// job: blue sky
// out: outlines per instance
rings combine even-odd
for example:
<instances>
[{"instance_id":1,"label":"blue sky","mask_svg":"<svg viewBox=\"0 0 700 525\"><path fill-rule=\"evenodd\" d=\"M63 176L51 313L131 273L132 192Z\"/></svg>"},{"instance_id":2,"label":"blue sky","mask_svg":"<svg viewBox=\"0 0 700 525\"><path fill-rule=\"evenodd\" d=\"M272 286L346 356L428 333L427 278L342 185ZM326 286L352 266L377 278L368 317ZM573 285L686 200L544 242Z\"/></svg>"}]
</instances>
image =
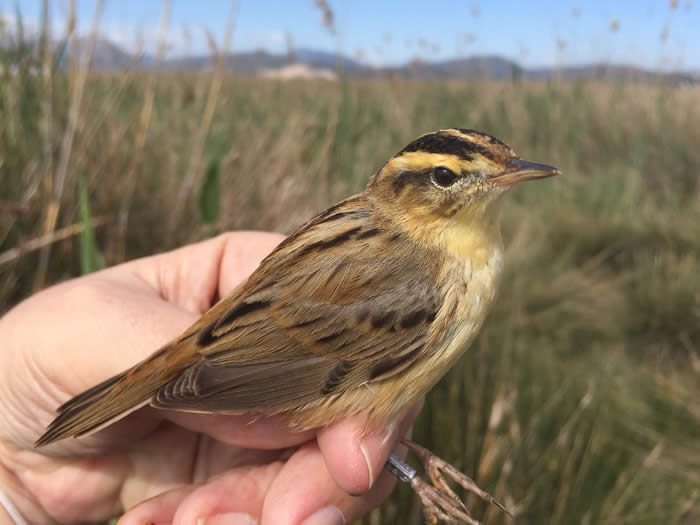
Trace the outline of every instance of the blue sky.
<instances>
[{"instance_id":1,"label":"blue sky","mask_svg":"<svg viewBox=\"0 0 700 525\"><path fill-rule=\"evenodd\" d=\"M489 2L437 0L366 1L330 0L336 30L334 35L321 25L321 14L313 0L270 1L266 0L241 0L237 3L232 46L233 51L262 49L284 53L288 34L296 47L341 52L374 64L397 64L416 58L447 59L474 54L499 54L531 67L596 62L600 61L632 64L657 69L700 69L700 0L691 0L551 1L507 1ZM221 42L232 2L213 0L172 0L168 26L169 54L206 53L208 48L202 28L206 28ZM100 20L101 32L128 49L133 49L140 37L152 51L157 37L163 4L160 0L106 0ZM0 12L11 17L17 4L30 25L39 19L40 0L0 0ZM96 4L95 0L77 0L79 31L87 32ZM67 1L52 0L51 7L55 33L60 30L67 14Z\"/></svg>"}]
</instances>

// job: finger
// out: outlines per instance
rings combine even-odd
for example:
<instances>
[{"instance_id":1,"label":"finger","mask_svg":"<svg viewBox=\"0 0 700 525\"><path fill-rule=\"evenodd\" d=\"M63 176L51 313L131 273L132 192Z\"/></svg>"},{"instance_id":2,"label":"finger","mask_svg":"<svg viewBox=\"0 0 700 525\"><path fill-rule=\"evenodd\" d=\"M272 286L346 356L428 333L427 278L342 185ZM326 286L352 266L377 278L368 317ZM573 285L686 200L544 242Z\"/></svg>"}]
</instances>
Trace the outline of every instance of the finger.
<instances>
[{"instance_id":1,"label":"finger","mask_svg":"<svg viewBox=\"0 0 700 525\"><path fill-rule=\"evenodd\" d=\"M389 455L397 446L398 440L403 437L417 416L423 404L423 399L412 407L400 421L390 423L381 430L367 433L364 419L360 415L348 418L321 431L318 436L318 443L334 480L342 489L351 494L361 494L371 488L383 469Z\"/></svg>"},{"instance_id":2,"label":"finger","mask_svg":"<svg viewBox=\"0 0 700 525\"><path fill-rule=\"evenodd\" d=\"M176 514L183 503L191 494L196 493L191 506L195 508L199 503L202 507L194 512L198 516L197 521L186 521L185 523L201 525L256 525L257 521L252 515L246 512L227 511L217 512L217 501L226 501L230 494L222 494L221 480L217 480L207 487L208 495L204 494L200 498L198 485L192 485L172 490L148 500L127 511L118 521L118 525L142 525L146 524L159 525L170 524L174 522ZM206 505L205 498L208 498L213 505ZM235 483L240 480L237 476L230 482ZM189 516L185 515L179 521L188 520ZM208 515L209 511L214 513ZM184 509L180 514L185 513Z\"/></svg>"},{"instance_id":3,"label":"finger","mask_svg":"<svg viewBox=\"0 0 700 525\"><path fill-rule=\"evenodd\" d=\"M186 497L179 505L172 519L173 525L183 525L215 523L218 516L234 514L241 514L256 517L260 516L268 489L283 466L283 462L277 461L265 465L237 468L213 479L199 487Z\"/></svg>"},{"instance_id":4,"label":"finger","mask_svg":"<svg viewBox=\"0 0 700 525\"><path fill-rule=\"evenodd\" d=\"M380 476L372 489L360 497L349 495L336 484L328 469L327 465L317 443L309 443L295 452L281 470L268 491L265 501L261 518L261 525L316 525L321 523L325 525L349 523L377 505L387 497L394 485L394 481L391 476Z\"/></svg>"},{"instance_id":5,"label":"finger","mask_svg":"<svg viewBox=\"0 0 700 525\"><path fill-rule=\"evenodd\" d=\"M120 500L125 508L129 508L140 502L161 494L169 494L174 489L178 489L184 485L193 487L232 470L253 465L262 465L288 458L290 453L284 450L263 450L234 447L169 424L163 424L146 440L142 440L131 444L127 460L131 467L121 487ZM163 502L154 498L152 505L163 506ZM187 493L180 492L182 501ZM172 500L170 495L166 502Z\"/></svg>"},{"instance_id":6,"label":"finger","mask_svg":"<svg viewBox=\"0 0 700 525\"><path fill-rule=\"evenodd\" d=\"M292 431L284 421L277 417L256 417L248 415L230 415L202 414L171 411L163 411L162 416L180 426L196 432L204 433L221 442L239 447L244 447L262 449L279 449L297 445L313 439L317 431L313 430L305 431Z\"/></svg>"},{"instance_id":7,"label":"finger","mask_svg":"<svg viewBox=\"0 0 700 525\"><path fill-rule=\"evenodd\" d=\"M167 523L189 525L195 524L216 523L218 516L228 516L237 514L242 516L260 516L265 496L270 485L282 467L282 462L274 461L264 465L240 467L229 471L200 485L190 485L163 493L139 504L128 511L119 521L119 525L141 525L145 523Z\"/></svg>"},{"instance_id":8,"label":"finger","mask_svg":"<svg viewBox=\"0 0 700 525\"><path fill-rule=\"evenodd\" d=\"M160 297L190 312L200 314L209 309L219 298L227 293L251 274L261 261L282 239L281 235L272 233L243 231L225 233L214 238L151 257L144 258L116 267L114 271L129 272L137 276L150 286Z\"/></svg>"},{"instance_id":9,"label":"finger","mask_svg":"<svg viewBox=\"0 0 700 525\"><path fill-rule=\"evenodd\" d=\"M337 485L317 444L312 441L294 452L284 466L278 461L258 455L252 461L269 461L264 467L250 466L231 470L199 486L191 486L161 494L130 510L121 521L123 525L151 522L156 523L197 523L203 519L211 525L224 520L242 519L241 513L263 518L262 524L300 523L312 517L328 522L335 515L338 520L349 519L359 516L382 501L389 493L395 482L392 476L381 470L383 459L377 469L381 474L371 490L361 497L350 496ZM393 426L397 434L396 438L380 439L379 435L363 435L370 457L378 457L393 449L392 441L405 433L420 406L416 406L399 424ZM345 446L347 435L355 436L357 430L362 428L361 421L347 425L339 424L330 429L324 439L331 438L339 434L339 438L328 444L338 448ZM272 432L275 424L271 417L268 426L258 425L264 432ZM332 458L345 455L343 450L333 450L328 455ZM202 473L200 478L204 480L217 470ZM338 468L341 476L346 475L346 464ZM211 455L221 460L221 453L217 452ZM157 473L151 473L148 478L157 477ZM235 463L223 460L229 466Z\"/></svg>"},{"instance_id":10,"label":"finger","mask_svg":"<svg viewBox=\"0 0 700 525\"><path fill-rule=\"evenodd\" d=\"M218 293L220 297L225 297L239 284L247 278L259 265L262 260L285 238L281 235L276 233L247 231L228 233L221 236L225 243L220 265Z\"/></svg>"},{"instance_id":11,"label":"finger","mask_svg":"<svg viewBox=\"0 0 700 525\"><path fill-rule=\"evenodd\" d=\"M147 500L128 510L119 520L117 525L142 525L146 523L155 525L166 524L170 524L180 503L191 493L196 489L196 485L190 485L180 488L171 490Z\"/></svg>"},{"instance_id":12,"label":"finger","mask_svg":"<svg viewBox=\"0 0 700 525\"><path fill-rule=\"evenodd\" d=\"M361 497L350 496L336 485L328 470L317 444L311 441L299 449L284 463L277 461L264 465L238 468L227 472L201 485L182 488L161 494L129 510L120 521L120 525L134 525L152 522L157 523L212 525L219 523L247 523L256 518L260 524L280 525L310 523L343 523L360 516L383 501L392 489L395 480L387 473L382 475L371 490Z\"/></svg>"}]
</instances>

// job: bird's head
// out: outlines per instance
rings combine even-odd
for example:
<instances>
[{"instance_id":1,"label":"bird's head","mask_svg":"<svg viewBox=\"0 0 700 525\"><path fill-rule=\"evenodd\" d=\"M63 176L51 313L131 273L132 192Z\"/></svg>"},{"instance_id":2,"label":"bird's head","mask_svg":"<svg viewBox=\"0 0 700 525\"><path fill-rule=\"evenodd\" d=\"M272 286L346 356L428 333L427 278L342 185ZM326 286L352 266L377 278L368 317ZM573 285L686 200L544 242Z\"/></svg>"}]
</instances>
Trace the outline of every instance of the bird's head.
<instances>
[{"instance_id":1,"label":"bird's head","mask_svg":"<svg viewBox=\"0 0 700 525\"><path fill-rule=\"evenodd\" d=\"M400 221L409 229L438 229L453 226L473 226L498 220L498 206L494 206L502 194L516 183L553 176L561 172L555 167L522 160L508 145L485 133L467 129L445 129L421 136L409 144L393 157L370 181L367 191L370 198L380 203L380 207L386 210L391 219Z\"/></svg>"}]
</instances>

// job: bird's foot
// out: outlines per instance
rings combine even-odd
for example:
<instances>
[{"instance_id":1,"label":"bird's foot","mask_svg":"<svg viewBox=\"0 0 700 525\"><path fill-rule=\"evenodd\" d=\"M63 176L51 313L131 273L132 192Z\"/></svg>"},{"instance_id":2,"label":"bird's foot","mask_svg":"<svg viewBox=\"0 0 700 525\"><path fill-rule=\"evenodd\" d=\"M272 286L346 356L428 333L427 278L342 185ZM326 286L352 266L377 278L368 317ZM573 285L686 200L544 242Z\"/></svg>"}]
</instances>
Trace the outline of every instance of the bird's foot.
<instances>
[{"instance_id":1,"label":"bird's foot","mask_svg":"<svg viewBox=\"0 0 700 525\"><path fill-rule=\"evenodd\" d=\"M510 515L508 510L492 496L477 486L473 480L442 459L423 447L409 440L402 440L403 444L409 448L420 460L431 483L427 482L407 465L393 455L389 462L390 469L401 480L409 483L420 499L423 506L424 514L427 523L433 525L441 521L445 523L454 524L461 522L471 525L479 525L479 521L475 520L470 514L464 503L451 488L446 479L447 476L468 491L473 493L484 500L499 507Z\"/></svg>"}]
</instances>

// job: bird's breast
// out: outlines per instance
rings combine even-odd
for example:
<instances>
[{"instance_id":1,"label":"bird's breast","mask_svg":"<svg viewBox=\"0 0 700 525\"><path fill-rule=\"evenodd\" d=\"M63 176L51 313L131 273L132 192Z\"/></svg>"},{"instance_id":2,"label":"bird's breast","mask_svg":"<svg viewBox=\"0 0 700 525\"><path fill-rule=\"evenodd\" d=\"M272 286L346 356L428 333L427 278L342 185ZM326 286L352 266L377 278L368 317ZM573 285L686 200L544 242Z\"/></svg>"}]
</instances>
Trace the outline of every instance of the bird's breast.
<instances>
[{"instance_id":1,"label":"bird's breast","mask_svg":"<svg viewBox=\"0 0 700 525\"><path fill-rule=\"evenodd\" d=\"M440 379L455 362L475 337L482 325L495 298L503 268L503 252L500 245L494 245L486 257L482 257L477 260L467 259L454 260L449 271L449 275L443 282L443 303L437 316L433 334L431 338L434 342L428 351L426 367L430 370L429 374L433 383Z\"/></svg>"}]
</instances>

